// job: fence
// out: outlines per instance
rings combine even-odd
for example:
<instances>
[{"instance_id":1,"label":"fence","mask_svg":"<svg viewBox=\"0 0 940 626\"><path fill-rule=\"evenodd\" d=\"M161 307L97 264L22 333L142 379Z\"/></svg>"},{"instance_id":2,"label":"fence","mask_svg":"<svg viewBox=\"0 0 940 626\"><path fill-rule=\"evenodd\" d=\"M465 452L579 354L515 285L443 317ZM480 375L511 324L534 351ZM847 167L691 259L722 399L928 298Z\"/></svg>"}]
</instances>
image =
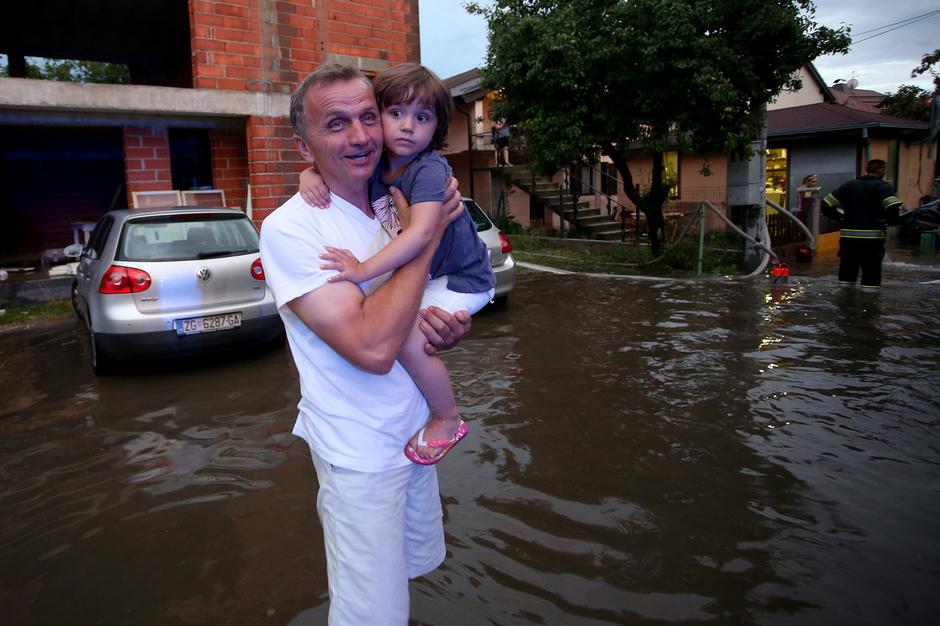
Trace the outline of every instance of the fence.
<instances>
[{"instance_id":1,"label":"fence","mask_svg":"<svg viewBox=\"0 0 940 626\"><path fill-rule=\"evenodd\" d=\"M726 217L730 217L727 201L727 190L723 187L682 187L680 198L668 200L663 209L666 223L666 241L672 240L687 221L698 215L700 206L703 201L708 202L721 211ZM726 223L712 211L707 211L705 227L707 232L716 231L723 231L728 228Z\"/></svg>"},{"instance_id":2,"label":"fence","mask_svg":"<svg viewBox=\"0 0 940 626\"><path fill-rule=\"evenodd\" d=\"M768 208L767 215L767 224L770 238L775 247L806 242L807 235L787 216L772 208Z\"/></svg>"}]
</instances>

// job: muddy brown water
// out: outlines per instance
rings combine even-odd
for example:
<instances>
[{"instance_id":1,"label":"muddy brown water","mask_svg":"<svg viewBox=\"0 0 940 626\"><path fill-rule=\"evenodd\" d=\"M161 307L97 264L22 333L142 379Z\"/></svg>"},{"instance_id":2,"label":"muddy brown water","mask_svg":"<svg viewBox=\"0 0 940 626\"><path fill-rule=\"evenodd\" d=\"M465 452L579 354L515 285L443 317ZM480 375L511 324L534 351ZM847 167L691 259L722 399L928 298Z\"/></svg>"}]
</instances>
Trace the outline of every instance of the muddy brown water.
<instances>
[{"instance_id":1,"label":"muddy brown water","mask_svg":"<svg viewBox=\"0 0 940 626\"><path fill-rule=\"evenodd\" d=\"M833 274L818 270L779 286L760 281L642 281L524 273L508 307L478 316L471 335L446 357L471 434L440 466L449 555L443 567L412 584L412 623L441 625L760 624L935 624L940 586L940 283L940 265L901 255L886 267L885 287L879 296L837 289ZM0 334L0 511L0 622L11 625L324 624L328 602L321 532L315 510L315 477L306 446L289 434L296 413L297 381L286 349L190 367L138 371L96 380L90 373L84 344L71 321Z\"/></svg>"}]
</instances>

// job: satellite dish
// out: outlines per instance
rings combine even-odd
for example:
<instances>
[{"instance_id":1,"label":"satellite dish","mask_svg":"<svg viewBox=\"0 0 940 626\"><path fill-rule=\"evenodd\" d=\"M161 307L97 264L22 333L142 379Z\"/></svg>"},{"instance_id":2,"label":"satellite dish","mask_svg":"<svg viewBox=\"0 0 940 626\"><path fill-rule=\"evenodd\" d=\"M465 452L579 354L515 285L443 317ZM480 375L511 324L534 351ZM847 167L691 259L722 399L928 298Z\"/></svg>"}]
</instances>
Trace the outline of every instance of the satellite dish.
<instances>
[{"instance_id":1,"label":"satellite dish","mask_svg":"<svg viewBox=\"0 0 940 626\"><path fill-rule=\"evenodd\" d=\"M859 82L856 78L851 78L847 83L850 89L854 89L858 86Z\"/></svg>"}]
</instances>

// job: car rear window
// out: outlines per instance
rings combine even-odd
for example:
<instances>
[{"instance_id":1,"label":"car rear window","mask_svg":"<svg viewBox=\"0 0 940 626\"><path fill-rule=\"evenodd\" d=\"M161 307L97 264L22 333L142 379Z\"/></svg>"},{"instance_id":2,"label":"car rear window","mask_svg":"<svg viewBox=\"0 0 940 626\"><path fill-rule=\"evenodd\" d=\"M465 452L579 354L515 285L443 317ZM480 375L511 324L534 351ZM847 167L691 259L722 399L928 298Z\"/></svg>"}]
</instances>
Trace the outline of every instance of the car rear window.
<instances>
[{"instance_id":1,"label":"car rear window","mask_svg":"<svg viewBox=\"0 0 940 626\"><path fill-rule=\"evenodd\" d=\"M464 203L476 227L477 232L481 232L489 229L493 227L492 223L479 206L474 201L464 200Z\"/></svg>"},{"instance_id":2,"label":"car rear window","mask_svg":"<svg viewBox=\"0 0 940 626\"><path fill-rule=\"evenodd\" d=\"M204 259L257 253L259 249L259 234L247 216L216 214L189 214L191 215L153 216L130 220L125 223L116 259L126 261L171 261Z\"/></svg>"}]
</instances>

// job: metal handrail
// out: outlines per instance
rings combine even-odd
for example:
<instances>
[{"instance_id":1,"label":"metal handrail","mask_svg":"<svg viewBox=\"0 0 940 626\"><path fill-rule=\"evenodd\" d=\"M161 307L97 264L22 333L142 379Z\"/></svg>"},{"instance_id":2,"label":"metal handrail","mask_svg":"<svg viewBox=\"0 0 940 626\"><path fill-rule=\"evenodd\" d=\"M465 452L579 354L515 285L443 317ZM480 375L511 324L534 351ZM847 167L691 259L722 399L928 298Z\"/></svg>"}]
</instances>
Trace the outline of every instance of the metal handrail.
<instances>
[{"instance_id":1,"label":"metal handrail","mask_svg":"<svg viewBox=\"0 0 940 626\"><path fill-rule=\"evenodd\" d=\"M754 245L764 250L766 254L756 270L749 275L754 276L763 272L769 260L778 258L771 248L752 237L733 223L730 219L726 217L722 211L707 201L702 201L700 208L703 217L702 222L702 228L704 232L704 207L709 208L733 230ZM763 220L764 234L769 242L769 234L767 230L766 220ZM700 276L701 273L701 249L702 243L700 240L700 258L698 272Z\"/></svg>"},{"instance_id":2,"label":"metal handrail","mask_svg":"<svg viewBox=\"0 0 940 626\"><path fill-rule=\"evenodd\" d=\"M582 186L586 186L592 194L600 195L607 199L608 211L608 216L612 216L610 209L611 202L619 208L619 220L615 217L615 221L620 221L621 229L621 242L625 242L626 238L626 213L636 212L635 221L637 239L639 236L639 208L631 209L606 193L597 189L594 185L577 177ZM564 169L566 178L569 180L569 189L571 189L570 180L572 176L569 166ZM618 180L600 170L597 171L602 175L605 175L616 181ZM574 194L571 196L576 199Z\"/></svg>"},{"instance_id":3,"label":"metal handrail","mask_svg":"<svg viewBox=\"0 0 940 626\"><path fill-rule=\"evenodd\" d=\"M626 209L630 212L630 209L608 194L599 190L590 183L582 180L578 177L581 183L589 188L593 194L599 194L607 198L608 202L612 202L622 209ZM601 170L597 170L602 176L606 176L617 182L617 178L605 173ZM566 174L569 178L571 177L570 168L565 168Z\"/></svg>"}]
</instances>

